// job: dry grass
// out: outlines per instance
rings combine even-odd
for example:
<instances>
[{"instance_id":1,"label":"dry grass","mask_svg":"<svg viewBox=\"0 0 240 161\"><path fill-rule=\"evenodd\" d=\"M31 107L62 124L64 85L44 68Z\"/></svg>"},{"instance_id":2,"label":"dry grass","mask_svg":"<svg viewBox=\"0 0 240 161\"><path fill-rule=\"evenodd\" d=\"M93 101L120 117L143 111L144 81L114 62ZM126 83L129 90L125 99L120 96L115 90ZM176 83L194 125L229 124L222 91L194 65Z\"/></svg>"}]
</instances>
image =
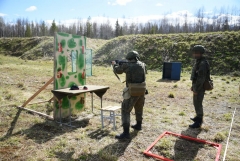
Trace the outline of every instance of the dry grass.
<instances>
[{"instance_id":1,"label":"dry grass","mask_svg":"<svg viewBox=\"0 0 240 161\"><path fill-rule=\"evenodd\" d=\"M192 94L189 90L190 88L189 73L183 73L180 81L162 81L160 72L149 71L147 81L149 93L146 97L146 101L144 111L143 130L138 132L131 130L132 140L123 142L114 139L114 135L123 131L120 125L120 118L117 119L117 131L112 131L112 125L108 125L103 129L101 129L100 115L100 101L96 95L94 97L94 113L92 114L90 106L90 95L87 95L87 108L81 113L80 118L75 124L77 128L61 127L54 122L46 120L36 115L32 115L24 111L18 111L14 105L20 105L36 91L46 81L52 77L53 71L53 65L51 61L26 61L10 57L0 56L0 68L1 72L0 81L0 99L1 103L0 114L0 160L88 160L92 161L137 160L154 160L153 158L145 157L142 152L164 131L170 131L212 141L219 141L223 146L221 158L223 157L226 141L231 120L231 115L234 108L240 106L238 88L239 77L213 76L215 88L212 92L206 92L204 103L204 110L205 114L204 123L202 129L193 130L188 128L188 125L192 123L189 118L194 116L194 109L192 103ZM165 138L162 143L158 143L155 149L158 153L177 160L213 160L216 151L212 148L207 146L197 144L176 138ZM124 86L115 77L110 67L101 67L93 66L93 72L94 76L87 78L87 84L106 85L111 87L104 96L104 106L109 105L120 105L121 99L121 92ZM239 144L240 140L239 136L240 130L240 107L236 112L226 160L233 161L240 160ZM51 99L52 84L46 89L33 102ZM51 109L48 104L26 106L45 113ZM135 123L133 110L131 120L131 124ZM174 98L168 98L169 93L174 93ZM8 104L14 104L13 106L2 106ZM230 84L225 82L229 80Z\"/></svg>"}]
</instances>

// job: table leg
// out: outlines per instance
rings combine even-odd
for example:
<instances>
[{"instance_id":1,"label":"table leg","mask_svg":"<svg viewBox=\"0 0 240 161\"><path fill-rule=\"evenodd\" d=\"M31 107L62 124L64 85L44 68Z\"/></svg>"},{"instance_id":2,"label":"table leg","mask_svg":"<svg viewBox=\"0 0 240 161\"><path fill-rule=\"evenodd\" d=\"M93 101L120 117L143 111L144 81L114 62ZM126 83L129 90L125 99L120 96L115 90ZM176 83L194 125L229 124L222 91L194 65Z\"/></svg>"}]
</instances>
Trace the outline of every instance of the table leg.
<instances>
[{"instance_id":1,"label":"table leg","mask_svg":"<svg viewBox=\"0 0 240 161\"><path fill-rule=\"evenodd\" d=\"M92 101L91 99L92 105L92 114L93 112L93 92L91 92L91 97Z\"/></svg>"},{"instance_id":2,"label":"table leg","mask_svg":"<svg viewBox=\"0 0 240 161\"><path fill-rule=\"evenodd\" d=\"M62 126L62 117L61 113L62 103L61 104L59 100L59 105L60 117L60 126Z\"/></svg>"},{"instance_id":3,"label":"table leg","mask_svg":"<svg viewBox=\"0 0 240 161\"><path fill-rule=\"evenodd\" d=\"M101 110L102 108L102 96L101 98Z\"/></svg>"},{"instance_id":4,"label":"table leg","mask_svg":"<svg viewBox=\"0 0 240 161\"><path fill-rule=\"evenodd\" d=\"M71 106L69 97L67 95L69 106L69 123L71 127Z\"/></svg>"},{"instance_id":5,"label":"table leg","mask_svg":"<svg viewBox=\"0 0 240 161\"><path fill-rule=\"evenodd\" d=\"M58 101L59 109L60 115L59 113L60 117L60 122L56 121L56 122L60 124L61 127L62 125L62 118L61 111L62 105L61 101Z\"/></svg>"},{"instance_id":6,"label":"table leg","mask_svg":"<svg viewBox=\"0 0 240 161\"><path fill-rule=\"evenodd\" d=\"M113 126L114 130L116 130L116 124L115 115L115 111L113 111L113 124L114 128Z\"/></svg>"},{"instance_id":7,"label":"table leg","mask_svg":"<svg viewBox=\"0 0 240 161\"><path fill-rule=\"evenodd\" d=\"M101 110L101 118L102 128L104 128L104 124L103 115L103 110Z\"/></svg>"}]
</instances>

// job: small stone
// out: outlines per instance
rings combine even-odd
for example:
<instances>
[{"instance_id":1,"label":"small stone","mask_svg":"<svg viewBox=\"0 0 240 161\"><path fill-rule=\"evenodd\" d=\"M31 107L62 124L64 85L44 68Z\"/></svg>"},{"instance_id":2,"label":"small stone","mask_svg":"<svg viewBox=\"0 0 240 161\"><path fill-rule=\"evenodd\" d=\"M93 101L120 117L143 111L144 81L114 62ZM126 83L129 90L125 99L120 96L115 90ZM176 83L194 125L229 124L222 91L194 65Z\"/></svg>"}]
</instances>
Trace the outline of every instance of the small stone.
<instances>
[{"instance_id":1,"label":"small stone","mask_svg":"<svg viewBox=\"0 0 240 161\"><path fill-rule=\"evenodd\" d=\"M228 108L231 108L231 106L228 106Z\"/></svg>"}]
</instances>

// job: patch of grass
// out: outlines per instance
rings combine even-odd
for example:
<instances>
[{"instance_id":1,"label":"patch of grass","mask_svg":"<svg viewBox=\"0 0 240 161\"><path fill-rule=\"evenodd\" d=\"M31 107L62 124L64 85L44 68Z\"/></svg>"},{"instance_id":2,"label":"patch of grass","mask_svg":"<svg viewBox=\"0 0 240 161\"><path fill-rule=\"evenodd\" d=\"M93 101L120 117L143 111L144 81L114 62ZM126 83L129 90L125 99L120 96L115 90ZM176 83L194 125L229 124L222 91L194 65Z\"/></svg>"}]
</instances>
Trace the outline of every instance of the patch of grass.
<instances>
[{"instance_id":1,"label":"patch of grass","mask_svg":"<svg viewBox=\"0 0 240 161\"><path fill-rule=\"evenodd\" d=\"M174 93L169 93L168 98L174 98L174 96L175 98Z\"/></svg>"},{"instance_id":2,"label":"patch of grass","mask_svg":"<svg viewBox=\"0 0 240 161\"><path fill-rule=\"evenodd\" d=\"M227 113L223 115L224 120L226 121L230 121L232 118L232 114L231 113Z\"/></svg>"},{"instance_id":3,"label":"patch of grass","mask_svg":"<svg viewBox=\"0 0 240 161\"><path fill-rule=\"evenodd\" d=\"M207 132L211 129L210 128L209 126L203 126L201 127L203 131L204 130L206 132Z\"/></svg>"},{"instance_id":4,"label":"patch of grass","mask_svg":"<svg viewBox=\"0 0 240 161\"><path fill-rule=\"evenodd\" d=\"M167 108L168 107L164 106L160 109L165 110L167 110Z\"/></svg>"},{"instance_id":5,"label":"patch of grass","mask_svg":"<svg viewBox=\"0 0 240 161\"><path fill-rule=\"evenodd\" d=\"M164 137L158 141L154 147L158 152L159 153L165 157L170 158L174 157L173 156L173 155L171 151L171 150L174 146L174 144L175 140L177 139L171 136L167 136L169 137Z\"/></svg>"},{"instance_id":6,"label":"patch of grass","mask_svg":"<svg viewBox=\"0 0 240 161\"><path fill-rule=\"evenodd\" d=\"M18 83L17 84L18 89L19 88L23 88L24 87L24 83L20 82Z\"/></svg>"},{"instance_id":7,"label":"patch of grass","mask_svg":"<svg viewBox=\"0 0 240 161\"><path fill-rule=\"evenodd\" d=\"M167 130L195 137L196 130L187 128L190 121L186 116L194 114L194 109L192 106L192 93L188 90L190 86L189 73L184 73L181 78L188 81L180 81L156 82L163 73L149 70L147 77L148 87L150 93L145 96L143 131L136 133L130 128L132 140L128 142L120 142L116 140L114 136L122 132L121 121L121 117L116 117L116 131L112 131L112 124L105 126L104 130L101 129L100 109L101 103L94 94L94 114L92 114L91 107L91 94L86 94L86 106L83 111L76 114L80 119L90 114L93 116L87 121L75 121L76 128L71 128L64 126L60 127L54 122L48 121L41 117L22 111L11 136L5 140L0 140L0 160L96 160L154 160L151 158L146 158L141 152L153 142L163 131ZM52 77L53 61L26 61L13 57L0 56L1 61L0 70L4 72L0 76L0 94L1 104L6 105L10 103L20 105L38 89L35 88L40 86ZM214 75L214 82L216 86L211 95L206 95L204 102L205 106L210 108L203 108L206 115L206 120L203 125L202 131L196 136L205 140L214 140L215 134L217 140L223 140L222 145L225 146L224 134L227 138L227 130L229 126L229 122L224 118L224 114L231 113L233 109L225 108L227 105L233 107L239 107L239 95L237 87L239 86L239 78L226 86L226 81L220 81L227 76L220 76ZM120 84L113 73L111 67L93 66L93 72L94 76L86 78L88 84L97 84L111 87L103 96L103 107L110 105L119 105L122 100L121 92L124 84ZM177 147L179 156L171 159L176 160L185 160L193 148L193 144L185 140L177 138L177 142L170 139L172 144L171 148L167 149L169 144L163 143L163 149L157 153L172 158ZM17 114L18 109L11 106L0 108L0 135L5 136ZM239 158L239 141L238 127L240 115L235 115L235 122L232 132L229 148L230 155L227 155L226 161L232 158ZM198 144L195 145L197 150L195 160L211 160L216 151L206 146L202 147ZM52 83L50 86L31 102L37 102L41 99L47 100L52 97ZM35 106L28 105L27 108L33 109L43 113L47 110L52 111L52 107L47 107L46 103ZM10 80L17 80L22 81L27 88L24 91L17 87L17 82ZM20 148L13 151L9 151L3 154L3 148L14 147ZM133 108L131 115L131 124L135 124L135 112ZM168 99L169 92L174 92L176 98L172 99ZM12 94L13 98L10 101L5 98L5 94ZM218 104L211 96L218 97ZM172 89L176 83L179 88ZM120 75L123 81L126 75ZM211 122L217 123L212 127ZM181 116L183 111L185 116ZM218 111L218 115L213 111ZM189 160L194 160L190 156Z\"/></svg>"},{"instance_id":8,"label":"patch of grass","mask_svg":"<svg viewBox=\"0 0 240 161\"><path fill-rule=\"evenodd\" d=\"M97 153L99 154L99 158L100 160L109 161L117 161L118 159L119 158L115 155L109 153L109 152L105 150L101 150Z\"/></svg>"},{"instance_id":9,"label":"patch of grass","mask_svg":"<svg viewBox=\"0 0 240 161\"><path fill-rule=\"evenodd\" d=\"M45 104L46 112L49 116L52 111L53 113L54 107L53 109L53 104L51 103L47 103Z\"/></svg>"},{"instance_id":10,"label":"patch of grass","mask_svg":"<svg viewBox=\"0 0 240 161\"><path fill-rule=\"evenodd\" d=\"M168 117L163 117L162 121L160 122L167 123L172 123L172 120Z\"/></svg>"},{"instance_id":11,"label":"patch of grass","mask_svg":"<svg viewBox=\"0 0 240 161\"><path fill-rule=\"evenodd\" d=\"M5 95L5 99L8 100L12 100L13 98L13 94L9 93Z\"/></svg>"},{"instance_id":12,"label":"patch of grass","mask_svg":"<svg viewBox=\"0 0 240 161\"><path fill-rule=\"evenodd\" d=\"M155 148L159 150L159 151L163 149L163 150L167 150L171 148L173 145L172 141L168 136L167 138L165 137L159 140L159 141L155 146Z\"/></svg>"},{"instance_id":13,"label":"patch of grass","mask_svg":"<svg viewBox=\"0 0 240 161\"><path fill-rule=\"evenodd\" d=\"M177 88L179 86L176 84L172 87Z\"/></svg>"},{"instance_id":14,"label":"patch of grass","mask_svg":"<svg viewBox=\"0 0 240 161\"><path fill-rule=\"evenodd\" d=\"M226 132L219 132L215 134L214 139L216 142L220 142L224 141L226 137L227 137Z\"/></svg>"},{"instance_id":15,"label":"patch of grass","mask_svg":"<svg viewBox=\"0 0 240 161\"><path fill-rule=\"evenodd\" d=\"M10 137L8 140L7 138L6 145L14 146L17 146L21 144L21 138L17 136L13 136L15 137Z\"/></svg>"},{"instance_id":16,"label":"patch of grass","mask_svg":"<svg viewBox=\"0 0 240 161\"><path fill-rule=\"evenodd\" d=\"M179 116L185 116L185 112L181 111L179 114Z\"/></svg>"}]
</instances>

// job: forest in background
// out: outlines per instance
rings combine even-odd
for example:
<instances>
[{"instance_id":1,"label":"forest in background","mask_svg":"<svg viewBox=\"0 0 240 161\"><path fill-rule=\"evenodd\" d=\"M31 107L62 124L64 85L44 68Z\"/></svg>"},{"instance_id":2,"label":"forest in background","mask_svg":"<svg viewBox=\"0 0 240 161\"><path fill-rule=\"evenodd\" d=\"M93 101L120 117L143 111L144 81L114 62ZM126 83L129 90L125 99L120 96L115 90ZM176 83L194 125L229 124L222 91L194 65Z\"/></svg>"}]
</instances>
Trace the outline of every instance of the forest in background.
<instances>
[{"instance_id":1,"label":"forest in background","mask_svg":"<svg viewBox=\"0 0 240 161\"><path fill-rule=\"evenodd\" d=\"M214 9L212 13L210 14L205 11L204 7L200 7L195 13L194 18L187 11L181 14L181 18L177 17L175 18L173 17L169 18L167 13L165 16L164 14L162 19L156 20L149 20L148 22L144 23L131 22L131 23L124 21L121 25L116 18L115 24L111 24L110 20L106 20L106 22L99 23L101 22L92 21L90 16L85 22L81 19L76 19L76 21L69 25L65 24L60 21L57 24L54 19L50 25L45 21L30 21L26 18L19 18L8 23L4 18L5 17L0 17L0 37L30 37L53 36L55 32L64 32L74 34L83 35L89 38L102 39L110 39L116 37L125 35L140 34L158 34L181 33L203 33L207 32L230 31L240 31L240 8L235 7L229 8L222 7L221 9Z\"/></svg>"}]
</instances>

